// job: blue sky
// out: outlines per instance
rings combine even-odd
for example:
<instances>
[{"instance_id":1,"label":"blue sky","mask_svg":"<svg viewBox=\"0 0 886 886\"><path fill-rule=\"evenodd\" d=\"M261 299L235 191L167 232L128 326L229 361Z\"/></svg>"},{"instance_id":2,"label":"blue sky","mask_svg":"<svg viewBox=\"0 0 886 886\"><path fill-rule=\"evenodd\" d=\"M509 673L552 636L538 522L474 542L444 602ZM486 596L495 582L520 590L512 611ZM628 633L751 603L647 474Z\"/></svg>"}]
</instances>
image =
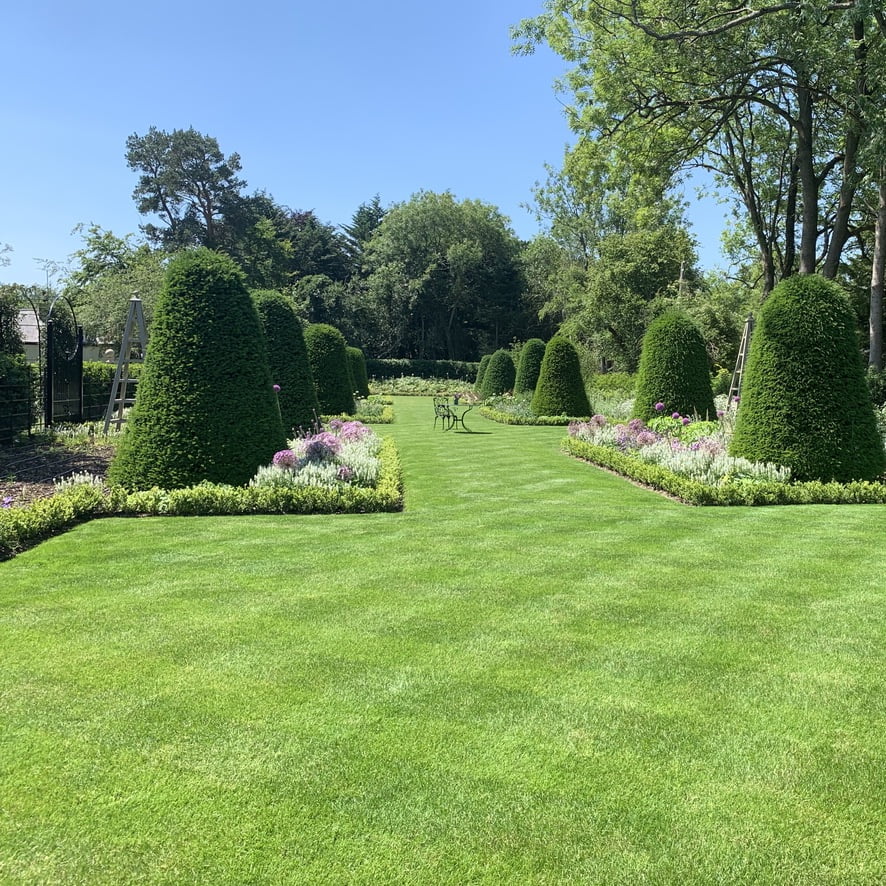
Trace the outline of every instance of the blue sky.
<instances>
[{"instance_id":1,"label":"blue sky","mask_svg":"<svg viewBox=\"0 0 886 886\"><path fill-rule=\"evenodd\" d=\"M13 246L10 266L0 268L0 282L43 283L47 278L35 258L63 262L82 242L71 230L79 223L95 223L120 235L136 231L142 222L131 196L137 178L124 163L126 137L150 129L194 128L217 139L224 153L239 152L248 191L263 189L291 209L313 209L321 220L336 225L348 223L357 207L378 193L384 205L405 200L418 190L451 191L460 199L479 199L500 207L519 236L528 239L539 230L533 215L521 206L531 202L533 183L545 178L544 164L559 166L565 144L573 141L552 83L565 69L562 61L546 50L531 57L512 56L508 26L541 10L541 0L452 0L444 4L391 0L377 4L344 0L334 3L270 0L234 5L196 0L156 0L150 4L29 0L4 10L0 76L4 133L0 141L0 242ZM706 202L689 210L704 268L717 264L722 210Z\"/></svg>"}]
</instances>

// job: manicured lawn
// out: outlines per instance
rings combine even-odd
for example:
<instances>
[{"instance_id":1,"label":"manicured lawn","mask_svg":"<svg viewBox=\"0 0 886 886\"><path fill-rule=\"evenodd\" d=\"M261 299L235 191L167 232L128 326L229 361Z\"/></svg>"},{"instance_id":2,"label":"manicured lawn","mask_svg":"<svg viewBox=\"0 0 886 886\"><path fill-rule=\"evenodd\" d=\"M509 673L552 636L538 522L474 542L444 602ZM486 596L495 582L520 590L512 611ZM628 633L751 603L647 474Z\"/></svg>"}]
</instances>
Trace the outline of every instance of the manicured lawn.
<instances>
[{"instance_id":1,"label":"manicured lawn","mask_svg":"<svg viewBox=\"0 0 886 886\"><path fill-rule=\"evenodd\" d=\"M384 884L683 883L880 884L886 881L886 512L883 506L696 509L677 504L559 453L563 429L503 426L469 414L474 434L434 431L431 399L399 398L396 423L383 430L397 439L408 485L405 513L357 516L96 520L0 565L0 882L14 884Z\"/></svg>"}]
</instances>

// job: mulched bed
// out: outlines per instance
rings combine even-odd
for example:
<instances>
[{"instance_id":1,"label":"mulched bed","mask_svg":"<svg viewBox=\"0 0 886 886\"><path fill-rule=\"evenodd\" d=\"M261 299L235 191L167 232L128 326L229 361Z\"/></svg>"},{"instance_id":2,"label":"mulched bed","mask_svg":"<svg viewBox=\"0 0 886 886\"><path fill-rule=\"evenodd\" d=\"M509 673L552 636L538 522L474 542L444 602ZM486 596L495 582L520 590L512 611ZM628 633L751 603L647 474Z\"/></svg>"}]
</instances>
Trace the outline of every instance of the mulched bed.
<instances>
[{"instance_id":1,"label":"mulched bed","mask_svg":"<svg viewBox=\"0 0 886 886\"><path fill-rule=\"evenodd\" d=\"M55 490L54 481L75 473L87 472L104 478L115 448L108 446L95 446L70 448L42 443L24 443L0 448L0 501L8 501L6 506L18 506L27 504L39 498L52 495Z\"/></svg>"}]
</instances>

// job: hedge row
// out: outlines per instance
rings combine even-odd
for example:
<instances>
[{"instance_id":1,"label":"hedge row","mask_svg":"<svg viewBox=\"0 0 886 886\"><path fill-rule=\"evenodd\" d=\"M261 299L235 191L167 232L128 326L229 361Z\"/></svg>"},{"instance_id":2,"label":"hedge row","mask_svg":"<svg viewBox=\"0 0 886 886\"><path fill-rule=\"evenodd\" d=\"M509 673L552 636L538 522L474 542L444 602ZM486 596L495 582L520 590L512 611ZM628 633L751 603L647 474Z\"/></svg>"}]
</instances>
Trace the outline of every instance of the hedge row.
<instances>
[{"instance_id":1,"label":"hedge row","mask_svg":"<svg viewBox=\"0 0 886 886\"><path fill-rule=\"evenodd\" d=\"M403 376L413 376L426 379L453 379L473 383L476 378L479 364L475 362L440 360L402 359L383 359L367 358L365 362L369 377L379 380L393 379Z\"/></svg>"},{"instance_id":2,"label":"hedge row","mask_svg":"<svg viewBox=\"0 0 886 886\"><path fill-rule=\"evenodd\" d=\"M507 411L497 410L492 407L483 405L479 409L480 414L491 420L502 424L513 425L554 426L566 426L575 421L585 421L586 417L579 418L562 415L556 416L536 416L518 415Z\"/></svg>"},{"instance_id":3,"label":"hedge row","mask_svg":"<svg viewBox=\"0 0 886 886\"><path fill-rule=\"evenodd\" d=\"M855 481L847 483L815 481L792 483L763 482L743 480L730 481L717 488L675 473L657 464L648 463L615 449L568 437L561 443L566 452L573 456L611 470L639 483L667 493L688 504L703 506L818 504L886 504L886 482Z\"/></svg>"},{"instance_id":4,"label":"hedge row","mask_svg":"<svg viewBox=\"0 0 886 886\"><path fill-rule=\"evenodd\" d=\"M384 438L381 445L379 478L375 488L345 486L334 489L314 487L239 487L202 483L196 486L173 490L153 489L128 493L120 487L105 488L87 483L66 487L51 497L38 500L27 506L0 509L0 560L8 559L47 538L93 518L108 516L232 516L256 514L315 514L389 512L403 510L403 480L399 456L393 441Z\"/></svg>"}]
</instances>

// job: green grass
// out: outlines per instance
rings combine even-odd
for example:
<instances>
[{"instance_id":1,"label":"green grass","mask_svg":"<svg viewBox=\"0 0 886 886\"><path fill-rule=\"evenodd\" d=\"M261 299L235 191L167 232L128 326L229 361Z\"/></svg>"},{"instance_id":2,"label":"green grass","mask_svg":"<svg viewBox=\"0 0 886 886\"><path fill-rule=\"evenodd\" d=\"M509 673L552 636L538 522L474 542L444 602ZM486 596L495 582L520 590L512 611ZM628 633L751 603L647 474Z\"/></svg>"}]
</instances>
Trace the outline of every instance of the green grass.
<instances>
[{"instance_id":1,"label":"green grass","mask_svg":"<svg viewBox=\"0 0 886 886\"><path fill-rule=\"evenodd\" d=\"M408 490L403 514L321 517L112 519L89 522L0 566L0 883L57 884L503 884L880 884L886 880L886 562L883 506L698 509L682 506L559 453L562 428L510 427L469 416L474 434L434 431L430 399L397 399L397 422L385 430L399 445Z\"/></svg>"}]
</instances>

